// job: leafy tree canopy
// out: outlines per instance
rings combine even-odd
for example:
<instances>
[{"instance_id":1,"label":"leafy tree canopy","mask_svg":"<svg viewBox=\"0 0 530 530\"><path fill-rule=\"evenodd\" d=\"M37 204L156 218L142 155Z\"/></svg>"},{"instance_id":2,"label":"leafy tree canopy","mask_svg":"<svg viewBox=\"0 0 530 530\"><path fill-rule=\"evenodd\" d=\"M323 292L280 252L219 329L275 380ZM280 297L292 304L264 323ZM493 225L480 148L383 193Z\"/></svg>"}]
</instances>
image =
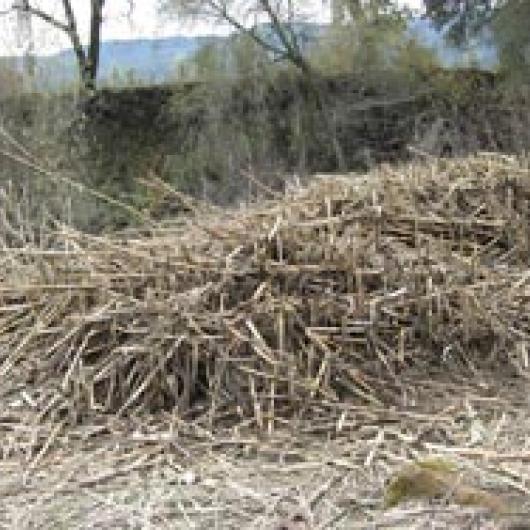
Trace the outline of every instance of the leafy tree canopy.
<instances>
[{"instance_id":1,"label":"leafy tree canopy","mask_svg":"<svg viewBox=\"0 0 530 530\"><path fill-rule=\"evenodd\" d=\"M444 30L449 41L457 45L462 45L467 43L469 39L491 21L492 17L500 2L495 2L495 0L424 0L427 16L432 19L438 29Z\"/></svg>"},{"instance_id":2,"label":"leafy tree canopy","mask_svg":"<svg viewBox=\"0 0 530 530\"><path fill-rule=\"evenodd\" d=\"M526 0L424 0L427 16L431 18L437 27L444 30L449 41L457 45L464 45L485 28L489 30L497 45L502 66L513 74L523 74L530 77L530 15L530 1Z\"/></svg>"}]
</instances>

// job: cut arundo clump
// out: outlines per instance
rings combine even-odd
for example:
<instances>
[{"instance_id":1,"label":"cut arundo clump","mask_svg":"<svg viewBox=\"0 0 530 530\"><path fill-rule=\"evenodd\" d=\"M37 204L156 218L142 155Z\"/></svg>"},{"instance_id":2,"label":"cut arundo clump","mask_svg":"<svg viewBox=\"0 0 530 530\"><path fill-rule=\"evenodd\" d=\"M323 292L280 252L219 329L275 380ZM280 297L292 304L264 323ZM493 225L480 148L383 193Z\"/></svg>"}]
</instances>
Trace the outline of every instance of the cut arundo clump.
<instances>
[{"instance_id":1,"label":"cut arundo clump","mask_svg":"<svg viewBox=\"0 0 530 530\"><path fill-rule=\"evenodd\" d=\"M292 189L282 197L243 209L223 211L197 203L188 218L151 228L102 237L89 236L63 226L40 233L38 240L25 235L16 225L17 213L4 194L2 224L3 243L0 279L0 368L4 395L12 388L25 388L27 399L40 407L43 416L53 414L81 422L85 415L100 412L125 414L175 409L184 414L199 409L211 419L245 418L258 427L288 417L311 402L356 399L385 401L378 382L399 379L399 372L411 364L495 362L524 372L528 367L528 343L530 335L530 173L526 159L484 154L473 158L380 168L364 176L316 176L307 187Z\"/></svg>"}]
</instances>

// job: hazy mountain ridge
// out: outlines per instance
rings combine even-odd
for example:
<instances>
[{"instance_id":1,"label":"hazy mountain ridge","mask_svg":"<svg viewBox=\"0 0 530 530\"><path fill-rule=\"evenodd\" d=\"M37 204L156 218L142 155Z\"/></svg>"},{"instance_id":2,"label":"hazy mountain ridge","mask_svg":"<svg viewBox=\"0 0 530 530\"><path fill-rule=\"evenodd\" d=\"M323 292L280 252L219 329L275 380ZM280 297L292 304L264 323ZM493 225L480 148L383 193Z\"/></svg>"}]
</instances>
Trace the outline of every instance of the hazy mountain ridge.
<instances>
[{"instance_id":1,"label":"hazy mountain ridge","mask_svg":"<svg viewBox=\"0 0 530 530\"><path fill-rule=\"evenodd\" d=\"M100 55L100 67L98 78L103 81L109 81L117 74L124 76L132 72L136 79L155 82L162 82L174 73L176 64L180 61L191 58L199 49L208 44L214 43L222 39L213 36L197 37L176 36L167 38L155 39L139 39L106 41L102 43ZM35 61L37 85L44 88L53 88L76 81L78 73L76 59L74 53L71 49L67 49L48 56L36 56ZM16 58L16 62L21 69L23 58Z\"/></svg>"},{"instance_id":2,"label":"hazy mountain ridge","mask_svg":"<svg viewBox=\"0 0 530 530\"><path fill-rule=\"evenodd\" d=\"M139 39L106 41L102 43L99 76L100 81L111 81L117 72L123 77L129 72L138 80L152 82L160 82L171 78L174 74L177 63L191 58L205 45L214 43L221 44L227 41L227 37L201 36L197 37L176 36L167 38L153 39ZM436 30L427 19L412 19L409 28L409 35L425 45L436 50L442 63L448 66L453 66L471 59L478 65L488 69L495 66L497 59L495 46L486 39L477 43L473 50L462 51L447 45L442 34ZM35 58L37 85L41 88L53 88L74 82L77 78L77 68L75 56L71 49L67 49L50 56L39 56ZM299 32L304 35L304 40L309 41L317 39L322 35L325 26L314 24L302 24ZM16 63L22 68L22 58L15 58Z\"/></svg>"}]
</instances>

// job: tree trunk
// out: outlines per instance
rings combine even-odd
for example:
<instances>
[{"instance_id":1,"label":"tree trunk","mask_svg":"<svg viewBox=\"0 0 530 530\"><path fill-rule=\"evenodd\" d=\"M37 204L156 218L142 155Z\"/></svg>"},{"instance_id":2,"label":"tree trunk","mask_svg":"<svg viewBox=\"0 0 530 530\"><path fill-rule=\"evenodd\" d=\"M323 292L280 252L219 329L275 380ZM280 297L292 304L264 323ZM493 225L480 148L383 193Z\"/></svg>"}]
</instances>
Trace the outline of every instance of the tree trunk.
<instances>
[{"instance_id":1,"label":"tree trunk","mask_svg":"<svg viewBox=\"0 0 530 530\"><path fill-rule=\"evenodd\" d=\"M105 0L91 0L91 13L89 39L88 49L85 51L80 41L70 5L70 0L63 0L65 7L65 12L71 25L73 20L74 28L70 35L71 41L77 58L81 85L81 92L85 95L91 95L96 89L99 64L101 41L102 12Z\"/></svg>"},{"instance_id":2,"label":"tree trunk","mask_svg":"<svg viewBox=\"0 0 530 530\"><path fill-rule=\"evenodd\" d=\"M88 51L85 57L85 64L79 66L83 69L82 78L82 82L85 91L91 92L96 89L96 82L99 64L101 41L102 13L105 0L91 0L91 12L90 37Z\"/></svg>"}]
</instances>

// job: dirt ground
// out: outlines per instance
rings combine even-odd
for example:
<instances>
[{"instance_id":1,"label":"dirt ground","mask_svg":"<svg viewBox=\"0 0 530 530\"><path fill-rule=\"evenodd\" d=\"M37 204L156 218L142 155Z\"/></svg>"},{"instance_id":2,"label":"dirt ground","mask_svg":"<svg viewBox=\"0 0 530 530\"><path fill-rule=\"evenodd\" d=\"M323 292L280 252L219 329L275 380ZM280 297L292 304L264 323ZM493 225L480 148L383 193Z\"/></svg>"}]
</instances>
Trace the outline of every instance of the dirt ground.
<instances>
[{"instance_id":1,"label":"dirt ground","mask_svg":"<svg viewBox=\"0 0 530 530\"><path fill-rule=\"evenodd\" d=\"M93 422L87 427L52 432L45 443L19 443L31 426L5 419L1 424L3 459L0 463L0 528L79 528L316 529L530 528L522 525L530 516L530 416L527 378L471 369L464 376L438 370L428 375L413 372L386 386L388 393L400 398L383 403L310 404L300 421L257 435L253 426L230 428L215 433L207 432L195 422L176 424L172 415L122 420ZM443 457L455 464L463 480L517 506L515 515L494 518L482 508L454 506L445 499L407 501L387 511L382 504L386 485L404 464L429 456Z\"/></svg>"}]
</instances>

